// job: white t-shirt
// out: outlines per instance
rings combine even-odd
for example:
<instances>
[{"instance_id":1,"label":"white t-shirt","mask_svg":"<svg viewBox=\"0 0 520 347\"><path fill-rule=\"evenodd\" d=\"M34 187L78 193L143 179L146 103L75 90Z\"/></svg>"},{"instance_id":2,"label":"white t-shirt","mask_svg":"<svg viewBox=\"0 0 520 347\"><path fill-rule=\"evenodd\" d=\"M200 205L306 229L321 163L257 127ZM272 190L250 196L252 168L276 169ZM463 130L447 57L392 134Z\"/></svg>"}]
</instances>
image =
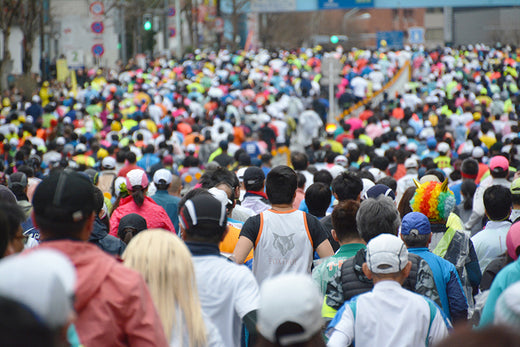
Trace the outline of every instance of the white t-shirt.
<instances>
[{"instance_id":1,"label":"white t-shirt","mask_svg":"<svg viewBox=\"0 0 520 347\"><path fill-rule=\"evenodd\" d=\"M328 342L327 347L342 347L351 345L355 338L356 346L422 346L431 345L441 340L448 335L447 325L442 317L441 310L436 306L433 321L430 320L431 310L426 298L402 288L398 282L392 281L382 281L375 284L372 291L361 295L357 299L355 316L347 303L340 320L333 329L332 334Z\"/></svg>"},{"instance_id":2,"label":"white t-shirt","mask_svg":"<svg viewBox=\"0 0 520 347\"><path fill-rule=\"evenodd\" d=\"M251 271L245 265L238 265L230 261L223 257L211 255L205 256L194 256L193 259L199 296L204 313L208 315L212 323L216 326L219 331L225 346L233 347L239 347L241 334L242 318L251 311L258 310L259 306L259 290L258 285Z\"/></svg>"},{"instance_id":3,"label":"white t-shirt","mask_svg":"<svg viewBox=\"0 0 520 347\"><path fill-rule=\"evenodd\" d=\"M381 71L377 70L370 72L369 77L369 78L373 83L373 87L371 88L375 91L382 89L382 86L385 78L383 73Z\"/></svg>"},{"instance_id":4,"label":"white t-shirt","mask_svg":"<svg viewBox=\"0 0 520 347\"><path fill-rule=\"evenodd\" d=\"M360 98L364 98L366 96L367 86L368 88L368 83L364 78L358 76L354 78L353 78L350 84L353 90L354 95Z\"/></svg>"}]
</instances>

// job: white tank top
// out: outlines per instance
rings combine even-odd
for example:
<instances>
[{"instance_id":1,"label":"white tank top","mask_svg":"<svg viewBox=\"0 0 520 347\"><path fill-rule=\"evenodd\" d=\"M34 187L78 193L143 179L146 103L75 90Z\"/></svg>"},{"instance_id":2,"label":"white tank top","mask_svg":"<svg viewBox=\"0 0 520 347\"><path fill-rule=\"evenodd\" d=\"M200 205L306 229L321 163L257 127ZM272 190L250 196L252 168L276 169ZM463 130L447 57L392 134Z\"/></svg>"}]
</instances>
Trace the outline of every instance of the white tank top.
<instances>
[{"instance_id":1,"label":"white tank top","mask_svg":"<svg viewBox=\"0 0 520 347\"><path fill-rule=\"evenodd\" d=\"M293 272L310 274L313 257L313 248L312 239L308 228L306 214L299 210L293 210L285 212L280 212L271 210L260 213L260 224L259 233L256 239L253 264L253 272L260 286L264 279L283 273Z\"/></svg>"}]
</instances>

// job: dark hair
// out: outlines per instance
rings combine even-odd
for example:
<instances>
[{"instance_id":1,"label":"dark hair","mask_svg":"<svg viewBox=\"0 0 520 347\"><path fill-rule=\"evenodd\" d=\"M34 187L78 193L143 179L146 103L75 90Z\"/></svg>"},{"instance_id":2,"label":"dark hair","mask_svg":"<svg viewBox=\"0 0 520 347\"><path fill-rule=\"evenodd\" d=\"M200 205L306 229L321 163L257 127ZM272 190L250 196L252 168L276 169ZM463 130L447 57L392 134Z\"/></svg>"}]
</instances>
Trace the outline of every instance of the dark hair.
<instances>
[{"instance_id":1,"label":"dark hair","mask_svg":"<svg viewBox=\"0 0 520 347\"><path fill-rule=\"evenodd\" d=\"M321 170L316 172L313 176L313 182L316 183L322 183L326 185L328 188L331 185L333 178L331 174L328 170L323 169Z\"/></svg>"},{"instance_id":2,"label":"dark hair","mask_svg":"<svg viewBox=\"0 0 520 347\"><path fill-rule=\"evenodd\" d=\"M297 188L304 188L306 183L306 176L301 173L297 173Z\"/></svg>"},{"instance_id":3,"label":"dark hair","mask_svg":"<svg viewBox=\"0 0 520 347\"><path fill-rule=\"evenodd\" d=\"M294 168L294 170L306 170L308 165L308 158L306 154L301 152L292 152L290 157L292 165Z\"/></svg>"},{"instance_id":4,"label":"dark hair","mask_svg":"<svg viewBox=\"0 0 520 347\"><path fill-rule=\"evenodd\" d=\"M404 242L408 248L413 248L426 247L428 243L431 234L425 234L427 235L419 234L411 234L407 235L402 235L402 238Z\"/></svg>"},{"instance_id":5,"label":"dark hair","mask_svg":"<svg viewBox=\"0 0 520 347\"><path fill-rule=\"evenodd\" d=\"M472 158L468 158L463 161L461 167L461 172L470 175L477 175L479 170L479 166L478 162L474 159Z\"/></svg>"},{"instance_id":6,"label":"dark hair","mask_svg":"<svg viewBox=\"0 0 520 347\"><path fill-rule=\"evenodd\" d=\"M201 183L202 188L209 189L221 182L225 182L231 186L234 189L239 186L239 182L237 177L235 173L223 167L219 167L211 172L206 171L202 176L199 182Z\"/></svg>"},{"instance_id":7,"label":"dark hair","mask_svg":"<svg viewBox=\"0 0 520 347\"><path fill-rule=\"evenodd\" d=\"M395 194L397 187L397 182L393 177L389 176L385 176L375 183L377 184L381 184L385 185L391 189L394 193Z\"/></svg>"},{"instance_id":8,"label":"dark hair","mask_svg":"<svg viewBox=\"0 0 520 347\"><path fill-rule=\"evenodd\" d=\"M465 210L472 210L473 206L473 198L477 187L476 183L472 180L466 180L461 183L460 194L464 197L463 206Z\"/></svg>"},{"instance_id":9,"label":"dark hair","mask_svg":"<svg viewBox=\"0 0 520 347\"><path fill-rule=\"evenodd\" d=\"M3 312L0 316L0 345L5 346L37 346L48 347L55 346L55 337L53 331L31 310L25 305L5 297L0 297L0 312Z\"/></svg>"},{"instance_id":10,"label":"dark hair","mask_svg":"<svg viewBox=\"0 0 520 347\"><path fill-rule=\"evenodd\" d=\"M143 187L139 186L133 186L131 191L130 189L129 192L131 196L132 196L133 200L137 206L141 207L143 205L145 198L145 187L143 190Z\"/></svg>"},{"instance_id":11,"label":"dark hair","mask_svg":"<svg viewBox=\"0 0 520 347\"><path fill-rule=\"evenodd\" d=\"M3 201L0 201L0 209L5 215L7 224L2 226L6 228L8 236L8 240L9 242L14 239L22 223L27 219L22 209L16 204Z\"/></svg>"},{"instance_id":12,"label":"dark hair","mask_svg":"<svg viewBox=\"0 0 520 347\"><path fill-rule=\"evenodd\" d=\"M475 346L498 347L518 347L519 343L520 335L510 328L503 326L492 325L487 327L484 329L474 330L470 328L463 328L457 329L445 339L435 346L439 347L471 347Z\"/></svg>"},{"instance_id":13,"label":"dark hair","mask_svg":"<svg viewBox=\"0 0 520 347\"><path fill-rule=\"evenodd\" d=\"M373 159L373 167L378 169L385 172L389 165L389 161L386 157L382 157L378 156Z\"/></svg>"},{"instance_id":14,"label":"dark hair","mask_svg":"<svg viewBox=\"0 0 520 347\"><path fill-rule=\"evenodd\" d=\"M97 215L102 210L104 203L104 197L103 193L99 188L94 186L94 211L96 214Z\"/></svg>"},{"instance_id":15,"label":"dark hair","mask_svg":"<svg viewBox=\"0 0 520 347\"><path fill-rule=\"evenodd\" d=\"M297 186L297 176L294 170L289 167L284 165L280 165L272 169L268 174L266 180L266 193L271 204L288 204L292 203Z\"/></svg>"},{"instance_id":16,"label":"dark hair","mask_svg":"<svg viewBox=\"0 0 520 347\"><path fill-rule=\"evenodd\" d=\"M271 342L261 335L259 335L256 342L255 347L326 347L321 331L319 331L308 339L307 341L297 343L287 344L282 345L279 341L281 337L304 333L304 329L298 324L294 322L285 322L278 327L275 333L275 335L277 342L273 343Z\"/></svg>"},{"instance_id":17,"label":"dark hair","mask_svg":"<svg viewBox=\"0 0 520 347\"><path fill-rule=\"evenodd\" d=\"M414 195L416 190L415 186L411 187L408 187L403 194L400 201L398 205L398 209L399 213L401 219L407 214L413 211L410 205L410 202Z\"/></svg>"},{"instance_id":18,"label":"dark hair","mask_svg":"<svg viewBox=\"0 0 520 347\"><path fill-rule=\"evenodd\" d=\"M316 217L324 217L328 208L330 204L332 194L329 187L323 183L319 182L316 182L309 186L305 193L305 201L308 208L310 214Z\"/></svg>"},{"instance_id":19,"label":"dark hair","mask_svg":"<svg viewBox=\"0 0 520 347\"><path fill-rule=\"evenodd\" d=\"M3 209L0 209L0 259L3 257L8 247L10 239L9 226L8 217L6 213L5 213Z\"/></svg>"},{"instance_id":20,"label":"dark hair","mask_svg":"<svg viewBox=\"0 0 520 347\"><path fill-rule=\"evenodd\" d=\"M190 241L207 243L218 244L221 240L223 235L227 228L227 224L225 222L223 227L219 226L218 223L207 221L199 221L196 226L185 225L185 231L186 239ZM206 195L210 197L214 197L206 190L201 188L197 188L189 191L179 202L178 207L179 215L181 215L187 201L196 196L202 195Z\"/></svg>"},{"instance_id":21,"label":"dark hair","mask_svg":"<svg viewBox=\"0 0 520 347\"><path fill-rule=\"evenodd\" d=\"M345 242L352 239L358 238L359 234L357 228L356 219L356 215L360 205L359 201L351 200L345 201L340 201L334 208L331 215L332 224L337 236L340 241Z\"/></svg>"},{"instance_id":22,"label":"dark hair","mask_svg":"<svg viewBox=\"0 0 520 347\"><path fill-rule=\"evenodd\" d=\"M373 182L375 183L375 178L373 174L369 171L365 169L364 169L362 170L361 170L357 173L358 177L362 179L364 178L368 179Z\"/></svg>"},{"instance_id":23,"label":"dark hair","mask_svg":"<svg viewBox=\"0 0 520 347\"><path fill-rule=\"evenodd\" d=\"M331 187L332 187L332 191L336 194L339 201L350 200L357 200L363 188L363 184L361 179L356 174L346 171L337 176L332 182Z\"/></svg>"},{"instance_id":24,"label":"dark hair","mask_svg":"<svg viewBox=\"0 0 520 347\"><path fill-rule=\"evenodd\" d=\"M494 185L487 188L484 193L484 204L487 215L490 220L498 221L506 219L509 216L512 202L511 199L511 193L509 189L500 185Z\"/></svg>"},{"instance_id":25,"label":"dark hair","mask_svg":"<svg viewBox=\"0 0 520 347\"><path fill-rule=\"evenodd\" d=\"M126 159L127 159L129 163L133 164L136 163L137 159L136 154L134 152L130 151L128 151L126 155Z\"/></svg>"}]
</instances>

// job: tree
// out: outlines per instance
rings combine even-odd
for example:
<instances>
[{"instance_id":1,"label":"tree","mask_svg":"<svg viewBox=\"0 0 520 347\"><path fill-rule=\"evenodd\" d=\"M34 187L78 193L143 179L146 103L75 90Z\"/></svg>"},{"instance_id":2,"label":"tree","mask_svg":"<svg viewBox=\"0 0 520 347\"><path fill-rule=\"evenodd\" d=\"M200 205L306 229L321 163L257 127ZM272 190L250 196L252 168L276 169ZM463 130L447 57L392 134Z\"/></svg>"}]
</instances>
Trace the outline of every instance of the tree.
<instances>
[{"instance_id":1,"label":"tree","mask_svg":"<svg viewBox=\"0 0 520 347\"><path fill-rule=\"evenodd\" d=\"M39 33L40 27L40 16L43 15L43 2L40 0L22 0L20 11L17 22L23 34L23 41L22 43L24 55L23 53L22 67L25 75L30 75L32 66L32 54L35 40Z\"/></svg>"},{"instance_id":2,"label":"tree","mask_svg":"<svg viewBox=\"0 0 520 347\"><path fill-rule=\"evenodd\" d=\"M2 58L0 61L0 88L3 89L7 87L7 75L9 72L11 61L11 56L9 48L9 40L11 32L11 28L16 21L20 12L20 8L23 0L0 0L0 31L3 37Z\"/></svg>"}]
</instances>

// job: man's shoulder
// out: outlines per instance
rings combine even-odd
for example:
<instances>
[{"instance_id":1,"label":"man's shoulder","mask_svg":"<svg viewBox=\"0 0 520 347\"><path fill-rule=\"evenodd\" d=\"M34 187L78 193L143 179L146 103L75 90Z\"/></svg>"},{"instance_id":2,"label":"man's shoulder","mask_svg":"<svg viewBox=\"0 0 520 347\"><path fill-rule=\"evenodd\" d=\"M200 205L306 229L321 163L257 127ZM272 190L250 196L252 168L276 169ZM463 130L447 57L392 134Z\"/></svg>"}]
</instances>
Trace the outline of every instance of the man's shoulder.
<instances>
[{"instance_id":1,"label":"man's shoulder","mask_svg":"<svg viewBox=\"0 0 520 347\"><path fill-rule=\"evenodd\" d=\"M224 256L208 255L206 256L197 256L192 258L195 266L195 271L200 275L211 274L223 277L232 282L242 281L245 279L251 279L255 280L254 276L250 270L244 265L240 265L225 258Z\"/></svg>"}]
</instances>

